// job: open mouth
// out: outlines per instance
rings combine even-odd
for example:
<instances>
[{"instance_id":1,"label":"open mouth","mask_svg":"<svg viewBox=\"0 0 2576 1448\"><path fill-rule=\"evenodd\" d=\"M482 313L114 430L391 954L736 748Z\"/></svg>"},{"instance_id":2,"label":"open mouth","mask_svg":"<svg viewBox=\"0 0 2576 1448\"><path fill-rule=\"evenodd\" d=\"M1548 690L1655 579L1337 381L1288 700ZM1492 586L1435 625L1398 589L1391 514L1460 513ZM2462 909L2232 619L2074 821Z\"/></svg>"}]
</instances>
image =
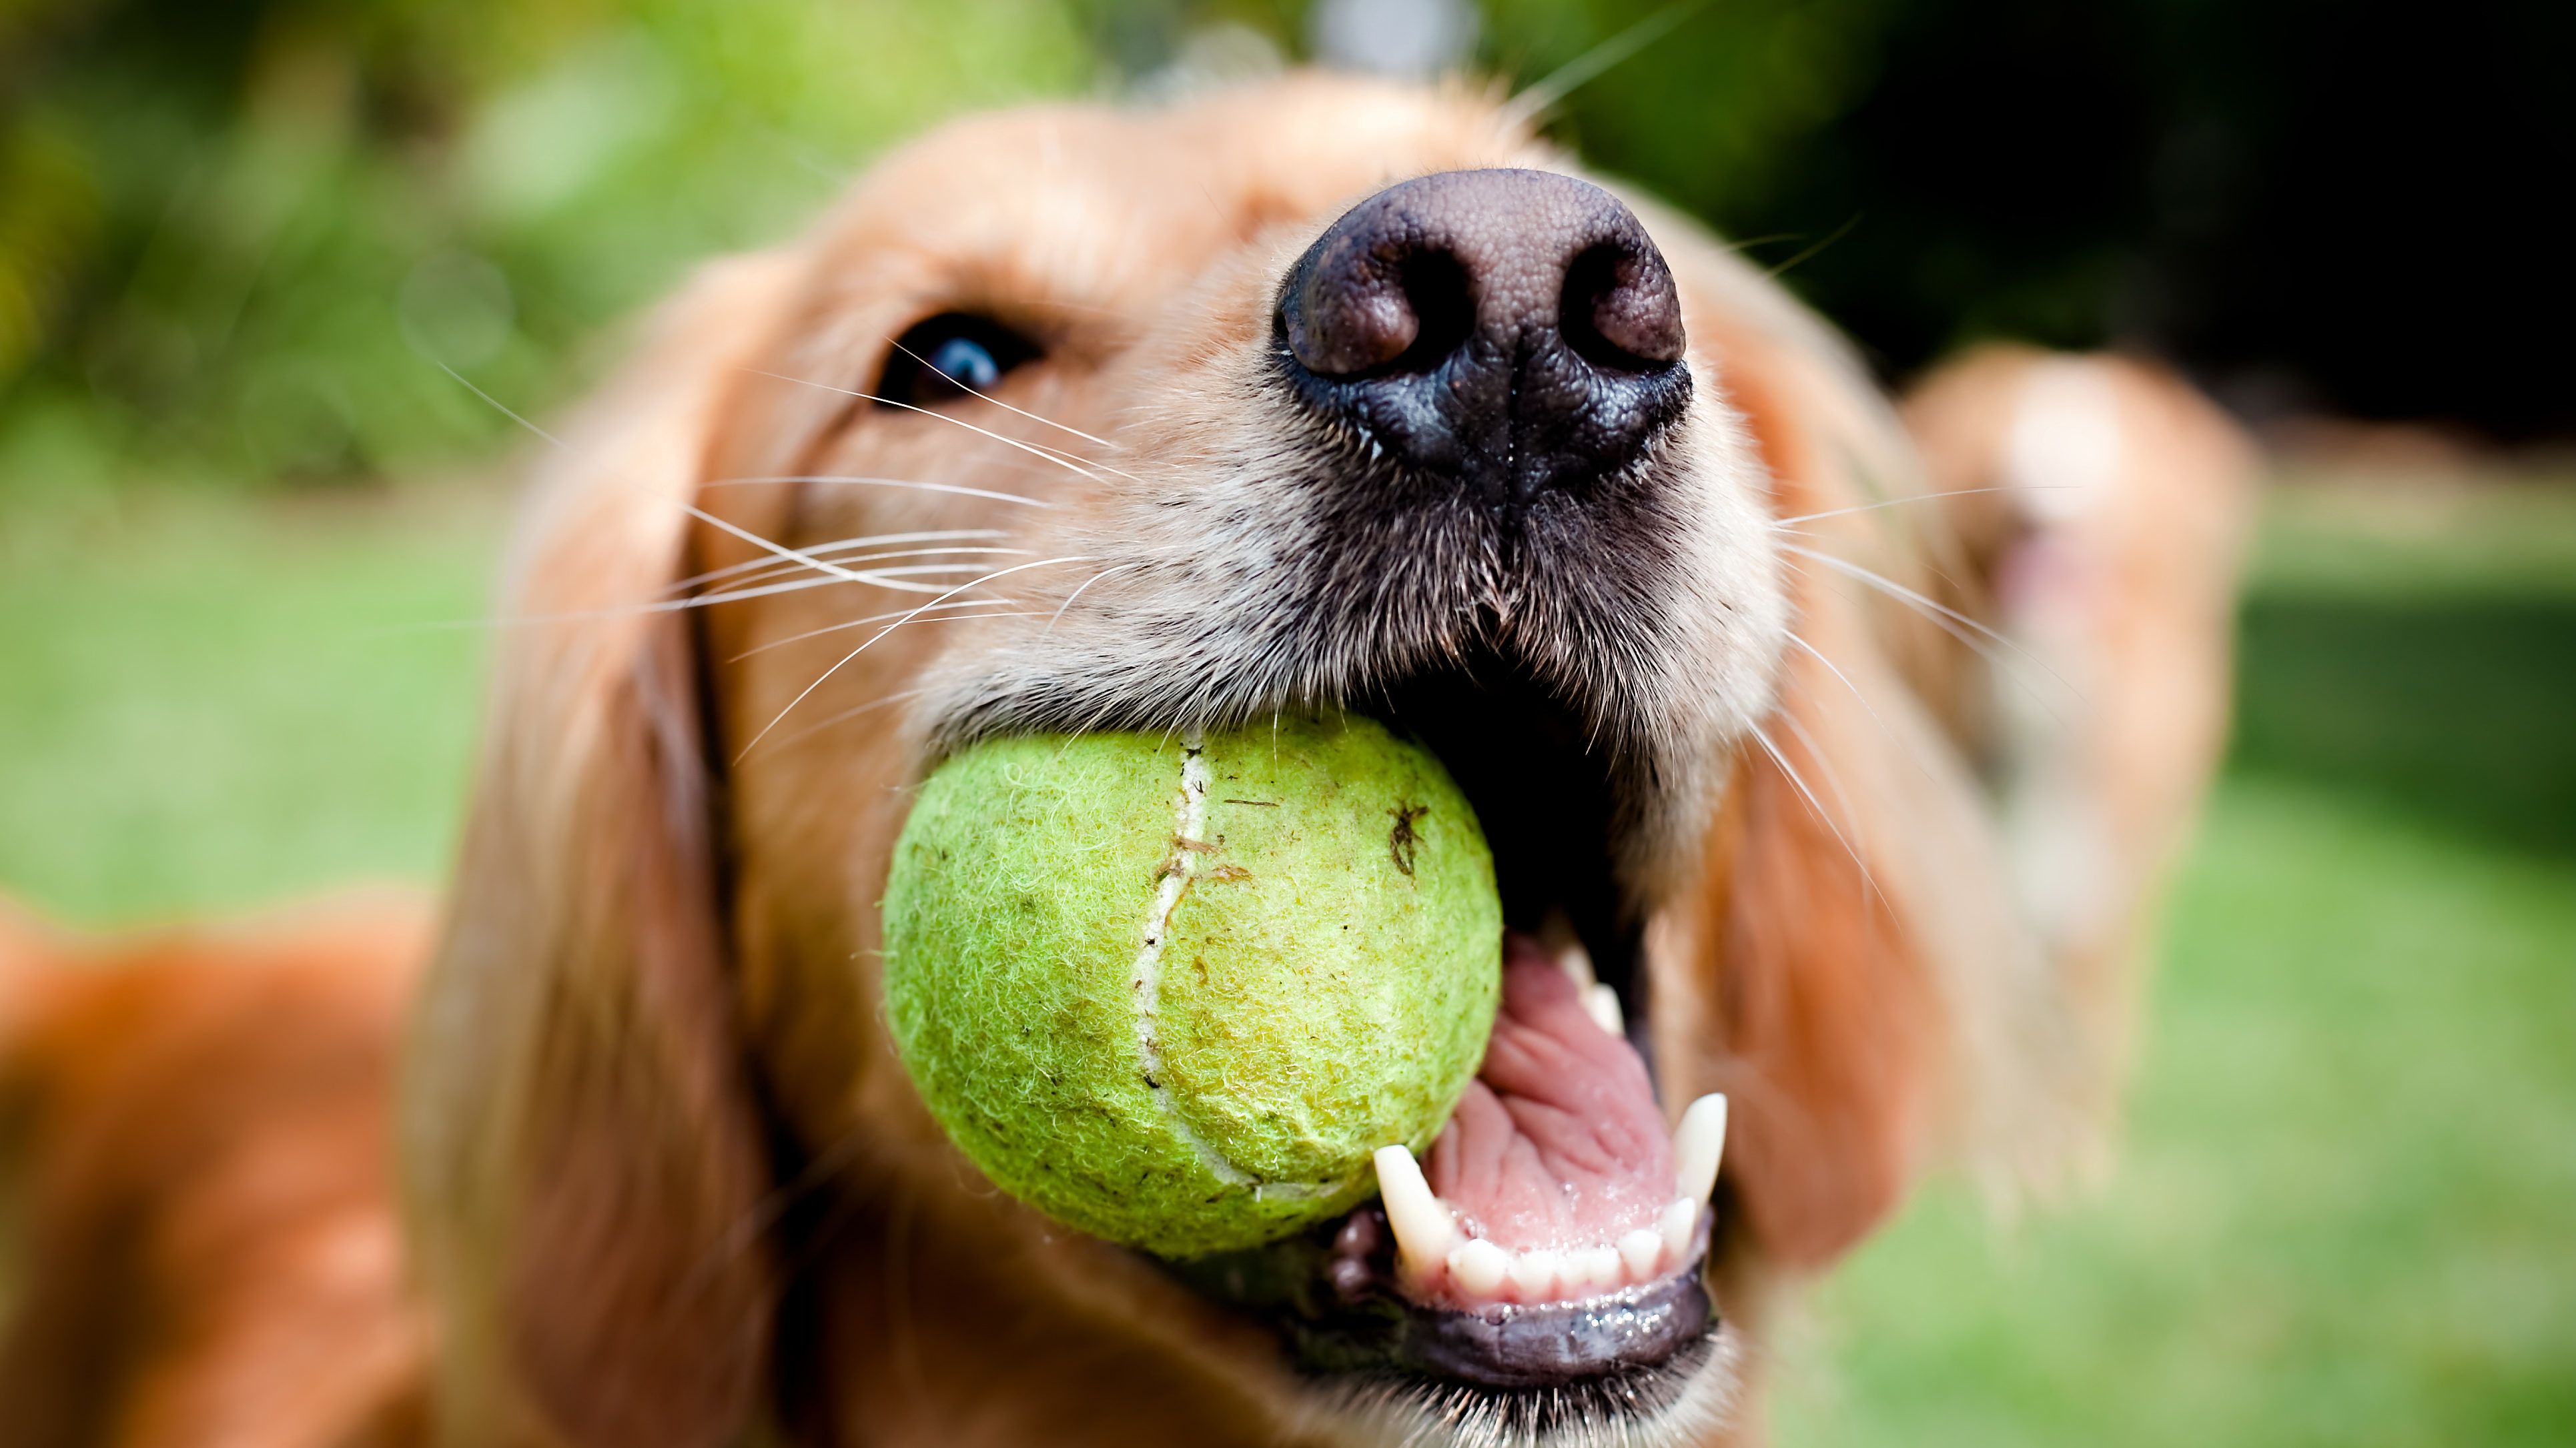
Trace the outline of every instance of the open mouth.
<instances>
[{"instance_id":1,"label":"open mouth","mask_svg":"<svg viewBox=\"0 0 2576 1448\"><path fill-rule=\"evenodd\" d=\"M1172 1264L1170 1270L1203 1293L1266 1315L1308 1372L1431 1380L1567 1412L1651 1411L1674 1398L1705 1359L1717 1325L1700 1277L1713 1226L1708 1207L1725 1132L1723 1098L1703 1098L1668 1132L1652 1074L1638 919L1623 901L1612 863L1621 819L1615 766L1573 713L1520 671L1492 658L1391 689L1364 706L1433 749L1474 804L1493 854L1504 915L1502 1004L1479 1074L1422 1160L1396 1145L1376 1154L1380 1198L1337 1221L1271 1246Z\"/></svg>"}]
</instances>

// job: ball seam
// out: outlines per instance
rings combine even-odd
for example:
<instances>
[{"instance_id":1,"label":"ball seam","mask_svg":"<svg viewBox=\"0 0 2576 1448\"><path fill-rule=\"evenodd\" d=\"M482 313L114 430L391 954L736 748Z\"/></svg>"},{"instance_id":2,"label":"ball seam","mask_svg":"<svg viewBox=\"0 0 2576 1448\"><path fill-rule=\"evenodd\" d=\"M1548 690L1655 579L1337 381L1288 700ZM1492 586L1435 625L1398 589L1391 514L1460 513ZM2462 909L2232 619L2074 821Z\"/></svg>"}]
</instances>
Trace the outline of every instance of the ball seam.
<instances>
[{"instance_id":1,"label":"ball seam","mask_svg":"<svg viewBox=\"0 0 2576 1448\"><path fill-rule=\"evenodd\" d=\"M1196 874L1200 856L1214 849L1206 834L1211 773L1202 730L1192 728L1184 732L1180 776L1175 794L1173 843L1143 921L1141 946L1131 973L1131 996L1136 1006L1135 1031L1143 1081L1174 1134L1189 1147L1205 1169L1228 1185L1251 1188L1256 1199L1296 1199L1326 1195L1342 1189L1335 1184L1267 1181L1235 1164L1197 1130L1164 1080L1164 1065L1159 1038L1161 964L1174 912Z\"/></svg>"}]
</instances>

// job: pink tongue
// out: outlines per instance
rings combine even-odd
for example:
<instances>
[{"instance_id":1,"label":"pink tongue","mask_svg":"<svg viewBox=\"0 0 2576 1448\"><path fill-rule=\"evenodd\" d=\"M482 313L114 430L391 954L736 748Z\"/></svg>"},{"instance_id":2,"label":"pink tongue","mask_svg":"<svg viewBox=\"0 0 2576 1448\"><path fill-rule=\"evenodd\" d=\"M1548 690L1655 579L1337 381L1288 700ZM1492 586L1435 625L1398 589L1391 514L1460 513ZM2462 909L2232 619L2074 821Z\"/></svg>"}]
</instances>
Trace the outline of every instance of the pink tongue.
<instances>
[{"instance_id":1,"label":"pink tongue","mask_svg":"<svg viewBox=\"0 0 2576 1448\"><path fill-rule=\"evenodd\" d=\"M1671 1144L1644 1064L1628 1042L1605 1031L1584 1008L1580 990L1531 936L1505 933L1503 1002L1482 1067L1428 1155L1429 1186L1460 1213L1469 1232L1511 1249L1591 1247L1614 1242L1626 1231L1651 1225L1676 1192Z\"/></svg>"}]
</instances>

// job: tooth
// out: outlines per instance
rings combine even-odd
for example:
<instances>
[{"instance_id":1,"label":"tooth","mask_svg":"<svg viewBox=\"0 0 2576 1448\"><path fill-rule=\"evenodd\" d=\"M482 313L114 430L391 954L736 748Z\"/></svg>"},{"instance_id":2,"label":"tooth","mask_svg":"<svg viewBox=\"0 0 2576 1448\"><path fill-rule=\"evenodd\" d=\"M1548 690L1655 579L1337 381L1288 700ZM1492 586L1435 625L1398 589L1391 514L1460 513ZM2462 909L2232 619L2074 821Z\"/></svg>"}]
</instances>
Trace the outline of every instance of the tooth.
<instances>
[{"instance_id":1,"label":"tooth","mask_svg":"<svg viewBox=\"0 0 2576 1448\"><path fill-rule=\"evenodd\" d=\"M1621 1285L1622 1264L1619 1250L1614 1246L1601 1246L1568 1253L1565 1281L1569 1290L1598 1292L1611 1290Z\"/></svg>"},{"instance_id":2,"label":"tooth","mask_svg":"<svg viewBox=\"0 0 2576 1448\"><path fill-rule=\"evenodd\" d=\"M1589 990L1596 982L1597 976L1589 954L1563 911L1556 909L1549 912L1538 932L1541 945L1547 950L1560 970L1579 988Z\"/></svg>"},{"instance_id":3,"label":"tooth","mask_svg":"<svg viewBox=\"0 0 2576 1448\"><path fill-rule=\"evenodd\" d=\"M1456 1237L1456 1228L1449 1210L1433 1192L1408 1148L1397 1143L1378 1149L1373 1158L1384 1208L1405 1264L1424 1273L1447 1258Z\"/></svg>"},{"instance_id":4,"label":"tooth","mask_svg":"<svg viewBox=\"0 0 2576 1448\"><path fill-rule=\"evenodd\" d=\"M1550 1249L1527 1249L1514 1254L1509 1266L1510 1278L1523 1302L1541 1302L1550 1298L1559 1273L1560 1253Z\"/></svg>"},{"instance_id":5,"label":"tooth","mask_svg":"<svg viewBox=\"0 0 2576 1448\"><path fill-rule=\"evenodd\" d=\"M1511 1256L1491 1242L1479 1238L1466 1241L1449 1254L1448 1265L1454 1279L1463 1290L1475 1296L1490 1297L1498 1291L1512 1265Z\"/></svg>"},{"instance_id":6,"label":"tooth","mask_svg":"<svg viewBox=\"0 0 2576 1448\"><path fill-rule=\"evenodd\" d=\"M1684 1112L1674 1138L1674 1151L1677 1167L1677 1186L1680 1196L1695 1203L1707 1200L1712 1192L1722 1157L1727 1121L1727 1100L1722 1094L1709 1094L1696 1099Z\"/></svg>"},{"instance_id":7,"label":"tooth","mask_svg":"<svg viewBox=\"0 0 2576 1448\"><path fill-rule=\"evenodd\" d=\"M1641 1283L1651 1280L1664 1247L1663 1236L1654 1228L1642 1227L1629 1231L1620 1238L1616 1249L1630 1282Z\"/></svg>"},{"instance_id":8,"label":"tooth","mask_svg":"<svg viewBox=\"0 0 2576 1448\"><path fill-rule=\"evenodd\" d=\"M1692 1237L1702 1204L1698 1199L1681 1198L1669 1204L1659 1218L1658 1227L1663 1246L1669 1251L1671 1260L1677 1266L1687 1262Z\"/></svg>"},{"instance_id":9,"label":"tooth","mask_svg":"<svg viewBox=\"0 0 2576 1448\"><path fill-rule=\"evenodd\" d=\"M1616 991L1607 984L1595 983L1582 991L1582 1002L1586 1010L1605 1032L1614 1037L1625 1037L1623 1014Z\"/></svg>"}]
</instances>

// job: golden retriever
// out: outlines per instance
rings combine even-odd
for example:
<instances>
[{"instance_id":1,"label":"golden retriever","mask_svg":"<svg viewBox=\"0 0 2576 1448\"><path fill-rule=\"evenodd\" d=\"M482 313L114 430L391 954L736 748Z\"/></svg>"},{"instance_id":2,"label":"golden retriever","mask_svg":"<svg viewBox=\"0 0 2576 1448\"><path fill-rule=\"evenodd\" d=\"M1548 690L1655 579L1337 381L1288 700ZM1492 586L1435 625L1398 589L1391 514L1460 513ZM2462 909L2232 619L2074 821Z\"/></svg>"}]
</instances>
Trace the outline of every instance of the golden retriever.
<instances>
[{"instance_id":1,"label":"golden retriever","mask_svg":"<svg viewBox=\"0 0 2576 1448\"><path fill-rule=\"evenodd\" d=\"M1682 217L1586 176L1491 94L1308 75L1152 108L1051 106L957 122L887 158L803 241L710 266L659 318L630 368L567 425L518 533L471 819L393 1087L391 1044L417 938L396 912L359 931L132 947L161 958L123 974L39 965L74 948L21 930L0 979L23 1255L0 1397L12 1444L1742 1444L1762 1438L1760 1346L1788 1285L1834 1261L1944 1161L2007 1185L2056 1171L2091 1140L2117 1069L2129 957L2219 739L2244 445L2205 402L2143 365L1995 351L1934 380L1900 421L1837 339L1767 277ZM1494 846L1511 948L1597 978L1585 1055L1631 1074L1570 1084L1654 1117L1723 1091L1734 1123L1713 1198L1670 1253L1616 1279L1536 1272L1425 1295L1380 1207L1252 1253L1168 1264L1061 1229L981 1182L919 1106L879 1019L877 902L911 788L944 751L1004 731L1223 726L1287 710L1367 711L1423 739L1469 792ZM1483 1108L1454 1137L1514 1162L1502 1187L1434 1151L1432 1184L1458 1199L1671 1170L1665 1145ZM1482 1103L1563 1106L1489 1058Z\"/></svg>"}]
</instances>

